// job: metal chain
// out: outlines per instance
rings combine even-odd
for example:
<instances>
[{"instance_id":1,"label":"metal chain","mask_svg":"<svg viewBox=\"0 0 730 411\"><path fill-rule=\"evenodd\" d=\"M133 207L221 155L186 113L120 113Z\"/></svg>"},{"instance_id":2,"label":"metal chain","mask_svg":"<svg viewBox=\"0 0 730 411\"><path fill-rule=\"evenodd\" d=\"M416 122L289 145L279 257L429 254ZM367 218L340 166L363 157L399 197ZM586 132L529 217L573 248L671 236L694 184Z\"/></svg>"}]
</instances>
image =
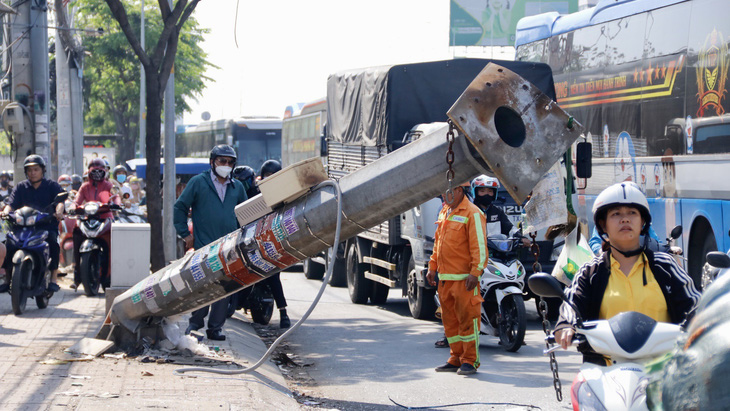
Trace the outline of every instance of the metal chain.
<instances>
[{"instance_id":1,"label":"metal chain","mask_svg":"<svg viewBox=\"0 0 730 411\"><path fill-rule=\"evenodd\" d=\"M563 398L562 395L562 387L558 372L558 365L554 351L549 353L550 366L553 376L553 384L555 391L557 400L561 402ZM541 296L538 306L542 321L543 330L546 336L545 342L547 350L551 348L548 339L551 329L547 311L547 303ZM533 264L533 273L541 272L541 265L539 262L540 250L536 240L536 233L529 233L532 242L530 250L535 258L535 262Z\"/></svg>"},{"instance_id":2,"label":"metal chain","mask_svg":"<svg viewBox=\"0 0 730 411\"><path fill-rule=\"evenodd\" d=\"M455 174L453 169L454 155L453 146L455 138L455 133L456 127L450 118L448 121L449 129L446 135L447 142L449 143L448 149L446 155L446 162L448 165L448 170L446 176L448 183L448 188L446 194L446 202L450 203L454 200L453 185L453 181Z\"/></svg>"}]
</instances>

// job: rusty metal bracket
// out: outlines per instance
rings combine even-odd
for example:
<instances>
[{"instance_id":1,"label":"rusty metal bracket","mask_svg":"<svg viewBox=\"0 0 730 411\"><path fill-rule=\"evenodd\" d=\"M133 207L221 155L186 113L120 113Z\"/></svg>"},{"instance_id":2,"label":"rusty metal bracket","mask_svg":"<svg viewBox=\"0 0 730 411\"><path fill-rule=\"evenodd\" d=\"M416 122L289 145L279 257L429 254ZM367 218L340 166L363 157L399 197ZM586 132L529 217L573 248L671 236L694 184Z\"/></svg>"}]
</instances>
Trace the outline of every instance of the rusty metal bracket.
<instances>
[{"instance_id":1,"label":"rusty metal bracket","mask_svg":"<svg viewBox=\"0 0 730 411\"><path fill-rule=\"evenodd\" d=\"M472 82L447 113L450 119L478 150L491 169L518 204L522 204L534 186L568 148L582 133L583 127L533 84L511 71L494 63L489 63Z\"/></svg>"}]
</instances>

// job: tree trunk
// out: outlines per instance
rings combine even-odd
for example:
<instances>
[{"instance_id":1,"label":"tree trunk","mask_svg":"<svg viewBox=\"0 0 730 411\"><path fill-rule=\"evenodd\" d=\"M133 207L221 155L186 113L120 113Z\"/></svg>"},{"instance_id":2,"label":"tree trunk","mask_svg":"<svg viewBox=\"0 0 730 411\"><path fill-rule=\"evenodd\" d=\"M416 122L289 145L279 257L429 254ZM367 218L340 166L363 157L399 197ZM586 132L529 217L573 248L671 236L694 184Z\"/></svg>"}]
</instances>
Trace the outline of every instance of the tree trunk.
<instances>
[{"instance_id":1,"label":"tree trunk","mask_svg":"<svg viewBox=\"0 0 730 411\"><path fill-rule=\"evenodd\" d=\"M162 228L162 199L160 171L161 133L161 123L162 101L159 96L158 75L148 72L146 79L147 92L146 101L147 111L146 134L146 159L147 163L146 174L147 179L146 186L148 221L151 227L151 251L150 258L151 268L154 273L166 265L163 242Z\"/></svg>"}]
</instances>

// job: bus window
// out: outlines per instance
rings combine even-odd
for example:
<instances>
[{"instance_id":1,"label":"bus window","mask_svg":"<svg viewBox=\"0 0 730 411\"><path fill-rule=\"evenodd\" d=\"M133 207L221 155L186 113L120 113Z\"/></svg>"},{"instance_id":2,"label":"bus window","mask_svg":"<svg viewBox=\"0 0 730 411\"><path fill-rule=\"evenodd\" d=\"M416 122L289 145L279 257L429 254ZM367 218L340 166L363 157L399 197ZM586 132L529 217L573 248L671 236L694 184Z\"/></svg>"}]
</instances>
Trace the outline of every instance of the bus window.
<instances>
[{"instance_id":1,"label":"bus window","mask_svg":"<svg viewBox=\"0 0 730 411\"><path fill-rule=\"evenodd\" d=\"M694 148L693 153L698 154L727 153L730 152L730 124L717 124L715 125L710 125L698 128L695 133L694 140Z\"/></svg>"}]
</instances>

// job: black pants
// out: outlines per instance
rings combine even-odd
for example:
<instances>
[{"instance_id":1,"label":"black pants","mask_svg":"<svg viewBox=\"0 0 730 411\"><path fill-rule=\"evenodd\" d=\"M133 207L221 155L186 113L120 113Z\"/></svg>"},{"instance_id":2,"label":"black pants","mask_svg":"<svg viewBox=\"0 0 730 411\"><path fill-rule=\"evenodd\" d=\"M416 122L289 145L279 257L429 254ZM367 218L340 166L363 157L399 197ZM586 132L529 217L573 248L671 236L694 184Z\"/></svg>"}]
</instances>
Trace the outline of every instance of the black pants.
<instances>
[{"instance_id":1,"label":"black pants","mask_svg":"<svg viewBox=\"0 0 730 411\"><path fill-rule=\"evenodd\" d=\"M46 240L49 246L50 262L48 268L51 272L58 268L60 256L60 247L57 241L58 234L57 232L49 231L48 236ZM6 255L2 265L6 272L10 273L12 266L12 259L18 248L10 244L10 241L6 241Z\"/></svg>"},{"instance_id":2,"label":"black pants","mask_svg":"<svg viewBox=\"0 0 730 411\"><path fill-rule=\"evenodd\" d=\"M261 281L262 284L267 284L270 288L277 307L279 309L285 308L287 305L283 290L282 284L280 278L280 273L277 273Z\"/></svg>"},{"instance_id":3,"label":"black pants","mask_svg":"<svg viewBox=\"0 0 730 411\"><path fill-rule=\"evenodd\" d=\"M203 328L205 322L205 318L209 313L207 331L221 331L226 320L230 297L230 296L218 301L208 306L206 306L193 312L189 322L190 328L197 330Z\"/></svg>"}]
</instances>

